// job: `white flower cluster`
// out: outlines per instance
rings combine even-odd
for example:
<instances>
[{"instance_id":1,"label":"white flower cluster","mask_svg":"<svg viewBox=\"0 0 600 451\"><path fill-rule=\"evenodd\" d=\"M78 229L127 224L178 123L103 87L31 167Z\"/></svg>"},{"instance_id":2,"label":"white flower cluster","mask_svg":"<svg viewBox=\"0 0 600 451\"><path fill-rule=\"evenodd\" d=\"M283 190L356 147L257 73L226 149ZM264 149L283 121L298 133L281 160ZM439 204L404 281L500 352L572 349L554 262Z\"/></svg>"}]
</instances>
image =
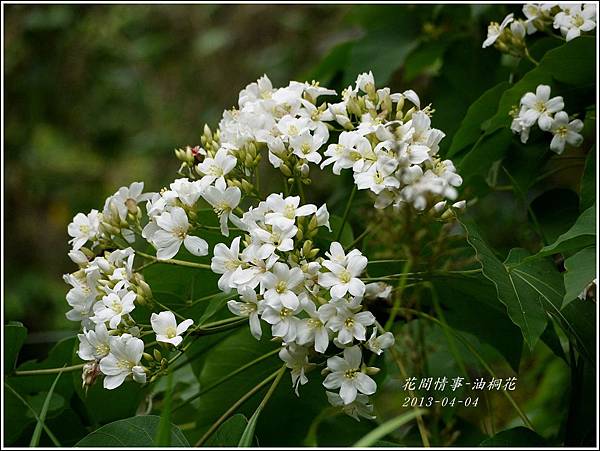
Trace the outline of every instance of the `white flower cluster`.
<instances>
[{"instance_id":1,"label":"white flower cluster","mask_svg":"<svg viewBox=\"0 0 600 451\"><path fill-rule=\"evenodd\" d=\"M485 48L494 44L500 51L522 57L525 47L525 36L533 34L538 31L549 32L553 29L560 30L561 35L568 41L580 36L584 32L590 32L596 28L596 3L540 3L538 4L525 4L522 9L525 19L515 19L512 13L506 16L500 25L493 21L488 27L488 34L481 47Z\"/></svg>"},{"instance_id":2,"label":"white flower cluster","mask_svg":"<svg viewBox=\"0 0 600 451\"><path fill-rule=\"evenodd\" d=\"M285 88L273 88L271 81L265 75L239 93L239 109L225 111L216 134L206 132L202 142L205 148L178 150L178 156L190 169L190 177L200 176L201 182L218 174L227 175L227 185L240 186L244 192L251 193L253 189L250 180L262 148L268 152L268 161L293 183L295 177L303 184L309 184L310 164L333 165L333 172L338 176L342 169L352 168L357 189L370 190L376 196L375 207L380 208L410 204L419 211L457 197L457 187L463 183L451 160L440 160L437 156L440 141L445 135L440 130L430 127L432 110L428 107L421 110L419 98L415 92L391 93L389 88L376 89L373 73L359 74L355 85L343 90L341 102L317 104L319 97L336 95L335 91L314 84L292 82ZM213 165L219 155L222 160L229 159L228 164Z\"/></svg>"},{"instance_id":3,"label":"white flower cluster","mask_svg":"<svg viewBox=\"0 0 600 451\"><path fill-rule=\"evenodd\" d=\"M198 256L208 255L208 244L203 238L190 234L196 229L203 226L195 221L201 198L211 205L220 218L221 232L227 237L229 233L228 220L235 220L235 216L232 212L240 204L241 192L238 187L227 187L224 176L235 163L235 158L228 155L223 151L219 151L214 158L206 158L203 164L208 174L199 180L191 181L186 178L180 178L171 183L169 189L153 195L147 202L147 212L149 221L142 231L142 236L156 248L158 259L169 259L177 254L182 244L192 254Z\"/></svg>"},{"instance_id":4,"label":"white flower cluster","mask_svg":"<svg viewBox=\"0 0 600 451\"><path fill-rule=\"evenodd\" d=\"M229 310L236 315L249 318L250 329L255 338L260 339L262 335L261 320L271 325L271 336L280 338L284 345L279 355L291 370L292 382L296 390L308 381L306 372L315 366L308 358L327 352L331 342L344 352L344 359L334 355L326 361L330 373L323 383L327 389L341 389L339 394L345 406L361 403L364 407L369 398L357 394L372 395L376 389L376 383L366 374L375 370L364 365L360 345L378 354L393 344L393 337L389 332L378 337L375 326L370 340L366 338L367 328L375 323L375 317L363 308L362 302L367 290L360 277L367 265L367 259L356 249L346 253L340 243L334 241L324 258L318 256L319 250L312 247L311 239L321 226L329 227L329 215L325 206L301 205L299 197L271 194L267 199L245 213L240 224L247 234L243 243L239 237L234 239L229 247L221 243L215 246L211 267L215 273L222 274L218 284L224 292L238 291L241 300L229 300ZM370 288L376 296L387 289L378 285Z\"/></svg>"},{"instance_id":5,"label":"white flower cluster","mask_svg":"<svg viewBox=\"0 0 600 451\"><path fill-rule=\"evenodd\" d=\"M104 375L104 387L110 390L120 386L129 375L138 383L145 383L148 369L141 364L145 344L140 337L145 333L131 316L136 304L152 304L152 292L142 275L134 270L135 251L130 247L96 255L91 249L98 246L112 236L135 237L127 219L128 214L136 215L139 227L139 212L132 213L132 209L138 209L137 203L148 199L152 194L142 194L143 183L135 183L128 187L123 187L114 195L107 199L103 214L93 210L87 215L80 213L76 215L68 230L73 248L69 253L71 260L79 266L79 271L64 276L64 281L72 287L65 298L71 308L66 315L69 320L81 322L83 333L78 335L80 343L78 354L81 359L88 361L83 372L84 385L90 385L99 376ZM177 326L173 312L165 311L157 315L152 313L151 322L157 341L179 345L182 340L181 336L192 325L192 320L186 320ZM111 233L110 228L117 226L132 233Z\"/></svg>"},{"instance_id":6,"label":"white flower cluster","mask_svg":"<svg viewBox=\"0 0 600 451\"><path fill-rule=\"evenodd\" d=\"M538 85L535 93L531 92L524 94L520 101L519 107L514 109L514 117L511 126L512 132L520 134L520 139L524 144L528 141L531 128L536 124L542 130L554 134L549 148L558 154L563 152L566 144L577 147L582 144L583 138L580 132L584 125L582 121L578 119L569 120L569 115L563 110L564 102L561 96L550 98L551 88L547 85Z\"/></svg>"},{"instance_id":7,"label":"white flower cluster","mask_svg":"<svg viewBox=\"0 0 600 451\"><path fill-rule=\"evenodd\" d=\"M337 143L330 144L325 152L327 158L321 166L333 164L333 172L338 175L342 169L353 169L355 185L360 190L368 189L376 196L375 207L382 209L392 204L396 207L410 203L416 210L423 210L441 202L445 205L445 199L454 200L458 194L456 188L462 184L462 179L456 172L452 161L438 159L439 144L445 135L442 131L431 127L430 108L420 109L420 101L415 92L391 93L389 88L376 89L373 74L369 72L358 76L355 87L350 86L342 93L344 101L329 107L336 110L336 121L346 128L353 128L340 133ZM413 105L407 112L402 112L406 99ZM358 121L355 127L346 119L354 115Z\"/></svg>"}]
</instances>

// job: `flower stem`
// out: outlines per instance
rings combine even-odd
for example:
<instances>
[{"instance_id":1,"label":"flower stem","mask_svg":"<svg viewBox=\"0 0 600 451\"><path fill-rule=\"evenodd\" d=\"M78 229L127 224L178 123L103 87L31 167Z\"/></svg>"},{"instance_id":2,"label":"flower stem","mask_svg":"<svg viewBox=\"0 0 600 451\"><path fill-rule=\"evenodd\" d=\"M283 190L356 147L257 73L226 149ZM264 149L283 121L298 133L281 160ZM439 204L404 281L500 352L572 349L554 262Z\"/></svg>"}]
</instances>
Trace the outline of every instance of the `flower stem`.
<instances>
[{"instance_id":1,"label":"flower stem","mask_svg":"<svg viewBox=\"0 0 600 451\"><path fill-rule=\"evenodd\" d=\"M31 370L27 370L15 371L13 374L17 376L31 376L40 375L55 374L63 372L75 371L79 369L82 369L85 364L80 364L64 367L58 368L54 368Z\"/></svg>"},{"instance_id":2,"label":"flower stem","mask_svg":"<svg viewBox=\"0 0 600 451\"><path fill-rule=\"evenodd\" d=\"M175 411L208 392L249 368L262 361L274 355L280 351L280 347L275 349L251 361L231 372L226 375L213 383L207 386L192 397L187 399L172 410ZM174 371L179 368L177 367L172 369Z\"/></svg>"},{"instance_id":3,"label":"flower stem","mask_svg":"<svg viewBox=\"0 0 600 451\"><path fill-rule=\"evenodd\" d=\"M336 237L336 241L340 241L339 240L341 236L348 217L351 206L356 193L357 189L356 185L353 185L353 188L350 195L344 211L341 224Z\"/></svg>"},{"instance_id":4,"label":"flower stem","mask_svg":"<svg viewBox=\"0 0 600 451\"><path fill-rule=\"evenodd\" d=\"M384 328L387 332L391 328L397 315L402 299L403 292L405 288L410 269L411 269L412 262L409 258L405 263L403 268L403 272L399 280L398 285L397 291L392 310Z\"/></svg>"},{"instance_id":5,"label":"flower stem","mask_svg":"<svg viewBox=\"0 0 600 451\"><path fill-rule=\"evenodd\" d=\"M170 264L173 265L189 267L203 269L211 269L211 266L209 264L205 264L186 261L173 259L167 259L163 260L149 254L144 253L136 250L136 254L148 259L152 260L158 263Z\"/></svg>"},{"instance_id":6,"label":"flower stem","mask_svg":"<svg viewBox=\"0 0 600 451\"><path fill-rule=\"evenodd\" d=\"M208 430L197 442L194 446L198 447L203 445L206 441L218 428L222 423L226 420L246 401L259 391L272 380L278 377L281 370L280 368L251 389L234 403L225 413L214 422Z\"/></svg>"}]
</instances>

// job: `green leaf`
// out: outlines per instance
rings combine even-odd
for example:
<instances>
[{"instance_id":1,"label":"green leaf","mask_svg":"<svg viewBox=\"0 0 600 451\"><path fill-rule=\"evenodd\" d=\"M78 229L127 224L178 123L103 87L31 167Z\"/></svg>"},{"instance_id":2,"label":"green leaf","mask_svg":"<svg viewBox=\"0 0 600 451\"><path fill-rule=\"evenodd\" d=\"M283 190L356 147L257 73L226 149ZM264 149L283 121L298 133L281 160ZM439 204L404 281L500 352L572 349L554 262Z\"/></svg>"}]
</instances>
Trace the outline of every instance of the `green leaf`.
<instances>
[{"instance_id":1,"label":"green leaf","mask_svg":"<svg viewBox=\"0 0 600 451\"><path fill-rule=\"evenodd\" d=\"M596 303L589 300L579 301L570 303L560 310L560 315L555 315L561 324L561 326L570 336L574 338L574 343L581 355L588 361L595 362L597 340L595 319L596 317Z\"/></svg>"},{"instance_id":2,"label":"green leaf","mask_svg":"<svg viewBox=\"0 0 600 451\"><path fill-rule=\"evenodd\" d=\"M117 421L103 426L86 436L75 445L77 447L143 447L158 446L154 438L156 435L160 421L160 417L153 415L146 415L142 416L137 416ZM190 446L180 429L171 424L171 446L186 447Z\"/></svg>"},{"instance_id":3,"label":"green leaf","mask_svg":"<svg viewBox=\"0 0 600 451\"><path fill-rule=\"evenodd\" d=\"M442 64L442 58L447 45L449 44L448 40L436 40L423 42L407 56L403 68L403 77L405 82L410 82L418 76L422 74L431 74L435 72L438 67Z\"/></svg>"},{"instance_id":4,"label":"green leaf","mask_svg":"<svg viewBox=\"0 0 600 451\"><path fill-rule=\"evenodd\" d=\"M451 145L446 156L449 158L456 154L468 146L476 142L482 133L482 124L484 120L490 117L497 111L499 99L509 85L505 80L485 92L474 102L470 106L458 130L454 135Z\"/></svg>"},{"instance_id":5,"label":"green leaf","mask_svg":"<svg viewBox=\"0 0 600 451\"><path fill-rule=\"evenodd\" d=\"M596 149L594 145L590 150L586 158L585 164L580 186L580 210L583 211L594 205L596 198Z\"/></svg>"},{"instance_id":6,"label":"green leaf","mask_svg":"<svg viewBox=\"0 0 600 451\"><path fill-rule=\"evenodd\" d=\"M356 442L353 446L356 447L367 447L371 446L387 435L416 418L417 416L426 414L426 411L422 409L415 409L406 413L405 413L383 423Z\"/></svg>"},{"instance_id":7,"label":"green leaf","mask_svg":"<svg viewBox=\"0 0 600 451\"><path fill-rule=\"evenodd\" d=\"M467 180L474 176L478 175L486 177L490 168L494 162L502 159L506 153L513 139L510 129L500 129L493 133L482 135L473 147L458 164L458 172Z\"/></svg>"},{"instance_id":8,"label":"green leaf","mask_svg":"<svg viewBox=\"0 0 600 451\"><path fill-rule=\"evenodd\" d=\"M567 251L574 251L595 244L596 238L596 222L595 203L591 207L584 211L579 217L573 226L566 232L559 236L555 242L541 249L535 256L538 257L546 256L558 253L563 253Z\"/></svg>"},{"instance_id":9,"label":"green leaf","mask_svg":"<svg viewBox=\"0 0 600 451\"><path fill-rule=\"evenodd\" d=\"M31 370L55 368L60 368L64 365L78 364L82 363L75 353L76 343L78 343L77 337L72 337L60 341L51 349L46 359L41 362L28 361L18 366L17 370ZM10 377L10 383L19 393L27 395L47 391L49 386L54 382L55 374L48 374L46 375L31 375L14 377ZM68 377L63 377L57 384L55 392L61 395L66 400L70 399L74 390L72 379Z\"/></svg>"},{"instance_id":10,"label":"green leaf","mask_svg":"<svg viewBox=\"0 0 600 451\"><path fill-rule=\"evenodd\" d=\"M443 293L441 300L442 304L448 309L445 313L446 320L449 326L455 329L469 333L496 349L516 372L518 371L523 345L523 338L518 327L511 320L507 314L506 308L498 299L495 287L488 279L482 276L472 277L459 276L453 277L435 278L434 284L439 293ZM497 333L500 329L504 333Z\"/></svg>"},{"instance_id":11,"label":"green leaf","mask_svg":"<svg viewBox=\"0 0 600 451\"><path fill-rule=\"evenodd\" d=\"M498 298L507 308L508 314L511 319L521 330L526 343L532 350L546 326L547 318L543 303L539 291L527 281L510 269L507 263L512 261L516 256L513 251L518 252L520 250L513 250L505 262L500 261L482 238L473 222L461 221L467 235L467 240L475 251L477 260L480 262L484 276L488 278L496 287Z\"/></svg>"},{"instance_id":12,"label":"green leaf","mask_svg":"<svg viewBox=\"0 0 600 451\"><path fill-rule=\"evenodd\" d=\"M568 364L568 360L556 331L554 325L553 321L549 321L547 326L544 332L541 337L541 340L551 349L554 354Z\"/></svg>"},{"instance_id":13,"label":"green leaf","mask_svg":"<svg viewBox=\"0 0 600 451\"><path fill-rule=\"evenodd\" d=\"M205 443L205 447L236 447L238 444L248 423L248 420L245 415L237 413L228 419L209 437Z\"/></svg>"},{"instance_id":14,"label":"green leaf","mask_svg":"<svg viewBox=\"0 0 600 451\"><path fill-rule=\"evenodd\" d=\"M517 427L503 431L481 442L479 446L492 447L543 447L548 445L545 439L530 429L523 427Z\"/></svg>"},{"instance_id":15,"label":"green leaf","mask_svg":"<svg viewBox=\"0 0 600 451\"><path fill-rule=\"evenodd\" d=\"M18 354L27 336L27 329L19 322L9 322L4 328L4 372L9 373L14 370Z\"/></svg>"},{"instance_id":16,"label":"green leaf","mask_svg":"<svg viewBox=\"0 0 600 451\"><path fill-rule=\"evenodd\" d=\"M62 374L62 371L57 374L48 392L43 404L38 418L37 419L37 423L35 428L30 442L29 447L36 447L38 446L42 431L44 429L44 425L52 397L53 393L60 378Z\"/></svg>"},{"instance_id":17,"label":"green leaf","mask_svg":"<svg viewBox=\"0 0 600 451\"><path fill-rule=\"evenodd\" d=\"M590 283L596 276L596 249L593 245L578 252L572 256L566 259L564 263L566 270L564 274L564 282L566 291L563 304L565 305L575 299Z\"/></svg>"}]
</instances>

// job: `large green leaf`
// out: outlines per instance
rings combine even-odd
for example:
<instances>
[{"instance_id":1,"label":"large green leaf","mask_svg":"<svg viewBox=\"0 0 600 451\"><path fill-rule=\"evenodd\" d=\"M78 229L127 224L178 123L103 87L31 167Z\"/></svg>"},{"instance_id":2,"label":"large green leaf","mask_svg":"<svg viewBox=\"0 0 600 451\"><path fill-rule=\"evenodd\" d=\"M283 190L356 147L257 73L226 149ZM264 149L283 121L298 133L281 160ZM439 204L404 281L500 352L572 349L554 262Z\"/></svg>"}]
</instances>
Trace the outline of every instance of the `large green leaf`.
<instances>
[{"instance_id":1,"label":"large green leaf","mask_svg":"<svg viewBox=\"0 0 600 451\"><path fill-rule=\"evenodd\" d=\"M476 101L472 103L461 123L460 127L454 135L451 145L446 156L450 158L469 145L475 143L482 133L482 124L484 120L492 116L497 110L499 100L505 89L509 86L509 82L503 81L485 92Z\"/></svg>"},{"instance_id":2,"label":"large green leaf","mask_svg":"<svg viewBox=\"0 0 600 451\"><path fill-rule=\"evenodd\" d=\"M242 414L235 414L223 423L205 443L205 446L210 447L236 447L248 423L248 419Z\"/></svg>"},{"instance_id":3,"label":"large green leaf","mask_svg":"<svg viewBox=\"0 0 600 451\"><path fill-rule=\"evenodd\" d=\"M445 313L446 320L449 326L476 336L480 340L494 347L506 360L517 373L523 346L523 338L518 327L511 321L507 314L506 308L498 299L494 285L484 276L472 277L460 276L435 279L434 284L439 293L443 294L440 301L448 309Z\"/></svg>"},{"instance_id":4,"label":"large green leaf","mask_svg":"<svg viewBox=\"0 0 600 451\"><path fill-rule=\"evenodd\" d=\"M591 207L584 211L579 217L573 226L566 232L558 237L555 242L541 249L535 256L540 257L568 251L574 251L595 244L596 240L596 220L595 203Z\"/></svg>"},{"instance_id":5,"label":"large green leaf","mask_svg":"<svg viewBox=\"0 0 600 451\"><path fill-rule=\"evenodd\" d=\"M4 328L4 372L8 373L12 372L15 366L18 354L27 336L27 329L19 322L9 322Z\"/></svg>"},{"instance_id":6,"label":"large green leaf","mask_svg":"<svg viewBox=\"0 0 600 451\"><path fill-rule=\"evenodd\" d=\"M546 326L547 317L541 296L537 289L510 268L507 263L514 261L515 255L511 252L505 262L500 261L481 236L474 223L470 221L461 221L467 235L467 240L475 251L477 259L481 265L483 274L496 286L497 294L500 301L506 306L509 317L520 329L526 342L532 350Z\"/></svg>"},{"instance_id":7,"label":"large green leaf","mask_svg":"<svg viewBox=\"0 0 600 451\"><path fill-rule=\"evenodd\" d=\"M548 446L548 445L545 439L530 429L523 427L515 427L517 428L510 429L500 432L493 436L481 442L480 446L491 447L539 447Z\"/></svg>"},{"instance_id":8,"label":"large green leaf","mask_svg":"<svg viewBox=\"0 0 600 451\"><path fill-rule=\"evenodd\" d=\"M459 173L467 180L474 176L478 175L486 177L491 166L494 162L503 158L507 151L513 139L510 129L501 129L489 134L482 135L472 148L458 164Z\"/></svg>"},{"instance_id":9,"label":"large green leaf","mask_svg":"<svg viewBox=\"0 0 600 451\"><path fill-rule=\"evenodd\" d=\"M152 415L145 415L143 416L137 416L113 422L98 429L86 436L75 445L77 447L149 447L157 445L154 438L160 422L160 417ZM182 447L188 447L190 446L184 435L176 426L171 425L171 446Z\"/></svg>"},{"instance_id":10,"label":"large green leaf","mask_svg":"<svg viewBox=\"0 0 600 451\"><path fill-rule=\"evenodd\" d=\"M564 263L566 270L564 274L564 281L566 292L564 298L564 305L576 298L590 283L596 276L596 248L592 245L578 252L572 256L566 259Z\"/></svg>"}]
</instances>

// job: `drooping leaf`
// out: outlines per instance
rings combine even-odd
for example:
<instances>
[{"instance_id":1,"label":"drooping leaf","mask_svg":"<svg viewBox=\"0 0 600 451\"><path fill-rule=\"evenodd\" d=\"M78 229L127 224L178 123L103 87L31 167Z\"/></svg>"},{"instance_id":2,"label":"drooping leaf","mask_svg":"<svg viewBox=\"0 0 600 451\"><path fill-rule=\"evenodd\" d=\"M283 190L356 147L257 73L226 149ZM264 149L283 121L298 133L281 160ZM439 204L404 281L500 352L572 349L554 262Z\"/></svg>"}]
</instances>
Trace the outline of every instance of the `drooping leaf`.
<instances>
[{"instance_id":1,"label":"drooping leaf","mask_svg":"<svg viewBox=\"0 0 600 451\"><path fill-rule=\"evenodd\" d=\"M88 435L78 442L75 446L78 447L145 447L158 446L154 438L158 429L160 417L153 415L141 415L113 422L101 427ZM171 424L171 446L178 447L189 447L190 445L180 429Z\"/></svg>"},{"instance_id":2,"label":"drooping leaf","mask_svg":"<svg viewBox=\"0 0 600 451\"><path fill-rule=\"evenodd\" d=\"M500 261L482 238L473 222L461 221L467 235L467 240L475 251L477 260L480 262L484 276L488 278L496 287L498 298L507 308L508 314L512 321L520 328L526 343L532 350L546 326L547 318L543 303L539 292L526 281L516 275L505 262ZM506 260L511 262L511 254Z\"/></svg>"},{"instance_id":3,"label":"drooping leaf","mask_svg":"<svg viewBox=\"0 0 600 451\"><path fill-rule=\"evenodd\" d=\"M548 445L545 439L530 429L523 427L517 427L500 432L493 436L481 442L479 446L492 447L543 447Z\"/></svg>"},{"instance_id":4,"label":"drooping leaf","mask_svg":"<svg viewBox=\"0 0 600 451\"><path fill-rule=\"evenodd\" d=\"M4 372L8 373L12 372L15 366L18 354L27 336L27 329L19 322L9 322L4 328Z\"/></svg>"},{"instance_id":5,"label":"drooping leaf","mask_svg":"<svg viewBox=\"0 0 600 451\"><path fill-rule=\"evenodd\" d=\"M572 256L566 259L564 263L566 270L564 274L564 281L566 292L564 298L564 305L575 299L590 283L596 276L596 272L597 268L596 263L596 249L593 245L583 249Z\"/></svg>"},{"instance_id":6,"label":"drooping leaf","mask_svg":"<svg viewBox=\"0 0 600 451\"><path fill-rule=\"evenodd\" d=\"M591 207L585 210L579 217L573 226L566 232L558 237L555 242L541 249L536 255L536 257L541 257L568 251L574 251L595 244L596 238L595 232L596 230L596 222L595 203Z\"/></svg>"}]
</instances>

